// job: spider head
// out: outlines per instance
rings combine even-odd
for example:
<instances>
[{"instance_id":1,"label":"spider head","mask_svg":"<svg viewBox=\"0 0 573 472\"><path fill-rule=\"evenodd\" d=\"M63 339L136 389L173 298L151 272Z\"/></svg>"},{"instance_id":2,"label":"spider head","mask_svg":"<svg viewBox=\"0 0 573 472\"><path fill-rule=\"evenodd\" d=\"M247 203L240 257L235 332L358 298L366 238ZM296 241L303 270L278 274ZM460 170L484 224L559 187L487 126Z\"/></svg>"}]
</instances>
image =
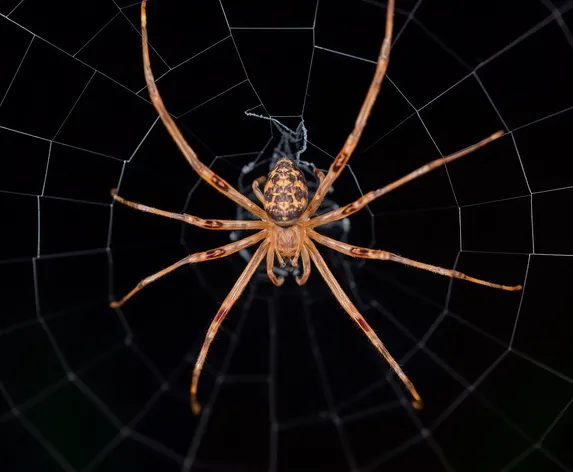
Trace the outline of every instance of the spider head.
<instances>
[{"instance_id":1,"label":"spider head","mask_svg":"<svg viewBox=\"0 0 573 472\"><path fill-rule=\"evenodd\" d=\"M275 166L268 175L264 188L265 205L265 211L273 221L280 226L290 226L296 223L308 205L308 189L304 175L300 169L298 169L291 159L285 157L278 160Z\"/></svg>"}]
</instances>

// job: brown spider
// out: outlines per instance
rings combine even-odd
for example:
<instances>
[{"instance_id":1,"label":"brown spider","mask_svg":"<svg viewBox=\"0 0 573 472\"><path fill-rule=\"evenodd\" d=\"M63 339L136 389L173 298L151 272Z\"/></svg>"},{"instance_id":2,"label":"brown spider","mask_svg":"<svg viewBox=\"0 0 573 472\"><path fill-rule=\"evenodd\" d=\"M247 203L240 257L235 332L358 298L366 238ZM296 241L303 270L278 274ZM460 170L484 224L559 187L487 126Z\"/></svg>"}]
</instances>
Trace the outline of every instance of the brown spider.
<instances>
[{"instance_id":1,"label":"brown spider","mask_svg":"<svg viewBox=\"0 0 573 472\"><path fill-rule=\"evenodd\" d=\"M146 19L146 0L141 3L141 19L144 71L151 99L164 125L191 166L208 184L260 219L260 221L206 220L195 216L168 212L125 200L112 189L112 196L116 201L141 211L179 220L202 228L214 230L260 230L254 234L243 239L214 249L189 255L176 263L144 279L123 298L110 304L113 308L121 306L136 293L146 286L181 266L225 257L262 241L252 258L223 302L211 323L194 368L190 390L192 411L197 415L201 410L196 397L198 380L210 346L221 324L262 261L266 258L267 274L273 284L281 286L285 277L276 277L273 272L275 255L282 266L298 267L299 256L302 260L303 274L296 277L297 285L304 285L310 276L311 259L338 301L390 365L413 397L413 406L420 410L423 401L411 382L340 286L315 246L314 241L347 255L360 258L392 261L430 271L448 277L462 279L478 284L507 291L521 290L522 285L510 286L495 284L468 276L462 273L411 260L389 252L358 247L329 238L316 232L316 227L337 221L359 211L375 199L428 172L466 155L503 135L502 130L475 144L448 156L431 162L388 185L369 192L354 202L317 217L311 218L318 209L327 192L343 170L359 140L377 96L388 65L393 26L394 0L388 0L385 33L373 79L352 131L326 175L317 170L320 184L310 202L304 176L289 157L280 158L266 179L263 193L259 188L259 182L265 181L264 177L253 181L253 191L265 209L258 206L203 164L186 141L166 109L157 88L150 65Z\"/></svg>"}]
</instances>

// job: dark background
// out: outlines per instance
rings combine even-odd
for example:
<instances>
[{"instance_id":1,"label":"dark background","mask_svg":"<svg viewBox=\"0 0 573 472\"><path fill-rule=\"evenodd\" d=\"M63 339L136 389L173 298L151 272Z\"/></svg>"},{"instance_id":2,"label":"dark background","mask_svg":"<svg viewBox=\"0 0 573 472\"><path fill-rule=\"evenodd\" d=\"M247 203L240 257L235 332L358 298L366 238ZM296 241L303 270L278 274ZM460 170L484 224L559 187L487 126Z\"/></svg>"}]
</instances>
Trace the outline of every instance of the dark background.
<instances>
[{"instance_id":1,"label":"dark background","mask_svg":"<svg viewBox=\"0 0 573 472\"><path fill-rule=\"evenodd\" d=\"M397 0L393 49L387 77L360 145L329 198L342 205L436 158L458 150L502 128L509 133L491 145L391 193L351 218L348 235L333 227L330 234L503 284L525 284L522 292L503 292L389 263L355 261L323 251L332 270L424 397L425 410L414 413L399 381L330 294L316 270L302 289L291 280L277 290L260 270L230 314L212 347L198 389L204 412L199 418L190 413L188 391L193 363L210 320L246 263L241 255L182 269L147 288L119 310L108 309L109 301L126 293L142 278L189 254L230 242L229 234L198 229L111 203L110 188L119 187L121 196L156 207L211 218L235 218L236 206L199 181L162 126L148 98L142 71L138 4L128 0L70 1L0 0L0 205L2 216L0 255L0 429L2 470L79 471L258 471L262 470L445 471L572 471L573 419L572 281L573 262L571 137L573 133L573 2L550 0L461 1ZM280 134L267 121L245 116L245 110L273 116L294 130L304 116L309 142L302 159L326 170L350 131L372 75L384 29L385 4L374 1L204 1L156 1L147 6L153 68L164 102L203 161L247 194L253 179L266 173ZM255 162L254 169L243 176L243 166Z\"/></svg>"}]
</instances>

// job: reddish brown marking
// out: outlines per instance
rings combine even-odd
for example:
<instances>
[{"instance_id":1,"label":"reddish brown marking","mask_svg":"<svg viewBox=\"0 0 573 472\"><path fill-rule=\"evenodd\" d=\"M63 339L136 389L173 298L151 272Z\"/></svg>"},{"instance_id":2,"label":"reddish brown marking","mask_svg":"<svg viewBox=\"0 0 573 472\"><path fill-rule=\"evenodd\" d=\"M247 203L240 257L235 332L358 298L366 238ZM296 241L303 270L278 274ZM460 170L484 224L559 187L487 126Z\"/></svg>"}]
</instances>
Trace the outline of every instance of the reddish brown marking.
<instances>
[{"instance_id":1,"label":"reddish brown marking","mask_svg":"<svg viewBox=\"0 0 573 472\"><path fill-rule=\"evenodd\" d=\"M220 248L216 249L215 249L207 251L205 255L206 255L207 258L214 258L220 256L222 256L226 251Z\"/></svg>"},{"instance_id":2,"label":"reddish brown marking","mask_svg":"<svg viewBox=\"0 0 573 472\"><path fill-rule=\"evenodd\" d=\"M352 204L350 204L343 208L341 213L342 215L346 215L352 213L354 209Z\"/></svg>"},{"instance_id":3,"label":"reddish brown marking","mask_svg":"<svg viewBox=\"0 0 573 472\"><path fill-rule=\"evenodd\" d=\"M210 228L219 228L223 227L223 223L222 223L218 221L210 220L206 220L205 224Z\"/></svg>"},{"instance_id":4,"label":"reddish brown marking","mask_svg":"<svg viewBox=\"0 0 573 472\"><path fill-rule=\"evenodd\" d=\"M224 317L225 317L229 310L229 307L227 306L223 307L222 307L221 311L217 313L213 320L213 324L214 322L215 324L221 322Z\"/></svg>"},{"instance_id":5,"label":"reddish brown marking","mask_svg":"<svg viewBox=\"0 0 573 472\"><path fill-rule=\"evenodd\" d=\"M363 318L356 318L355 320L360 327L366 332L369 332L371 329L367 323Z\"/></svg>"},{"instance_id":6,"label":"reddish brown marking","mask_svg":"<svg viewBox=\"0 0 573 472\"><path fill-rule=\"evenodd\" d=\"M343 167L344 163L348 156L348 153L345 152L341 152L339 156L335 161L333 168L334 171L337 172Z\"/></svg>"},{"instance_id":7,"label":"reddish brown marking","mask_svg":"<svg viewBox=\"0 0 573 472\"><path fill-rule=\"evenodd\" d=\"M229 188L226 182L219 178L218 176L214 175L211 177L211 181L219 188L224 191L227 191Z\"/></svg>"},{"instance_id":8,"label":"reddish brown marking","mask_svg":"<svg viewBox=\"0 0 573 472\"><path fill-rule=\"evenodd\" d=\"M367 255L369 252L369 250L355 247L350 250L351 253L354 254L361 256L363 255Z\"/></svg>"}]
</instances>

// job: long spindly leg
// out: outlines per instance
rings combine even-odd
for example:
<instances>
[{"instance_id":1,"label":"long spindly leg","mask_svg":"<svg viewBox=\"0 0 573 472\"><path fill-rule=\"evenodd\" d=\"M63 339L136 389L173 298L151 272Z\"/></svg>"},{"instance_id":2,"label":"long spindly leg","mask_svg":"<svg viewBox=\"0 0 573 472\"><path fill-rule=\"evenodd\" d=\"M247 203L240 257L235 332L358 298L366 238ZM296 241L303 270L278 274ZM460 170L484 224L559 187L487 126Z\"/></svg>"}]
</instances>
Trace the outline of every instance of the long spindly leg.
<instances>
[{"instance_id":1,"label":"long spindly leg","mask_svg":"<svg viewBox=\"0 0 573 472\"><path fill-rule=\"evenodd\" d=\"M262 221L219 220L215 219L206 220L192 215L169 212L124 199L117 194L117 189L112 189L111 194L114 200L122 204L140 211L150 213L169 218L178 220L196 226L206 229L217 230L243 230L264 229L268 225Z\"/></svg>"},{"instance_id":2,"label":"long spindly leg","mask_svg":"<svg viewBox=\"0 0 573 472\"><path fill-rule=\"evenodd\" d=\"M328 267L326 263L311 240L306 237L305 244L309 251L311 258L332 292L344 309L368 337L370 341L390 365L414 399L412 405L417 409L422 409L422 400L412 383L392 356L374 331L359 312L341 287Z\"/></svg>"},{"instance_id":3,"label":"long spindly leg","mask_svg":"<svg viewBox=\"0 0 573 472\"><path fill-rule=\"evenodd\" d=\"M199 414L200 410L200 405L197 400L197 391L198 381L210 346L220 326L233 305L241 295L244 289L265 256L269 247L269 242L264 241L259 247L253 256L218 310L209 327L194 368L190 390L191 398L191 407L194 414Z\"/></svg>"},{"instance_id":4,"label":"long spindly leg","mask_svg":"<svg viewBox=\"0 0 573 472\"><path fill-rule=\"evenodd\" d=\"M266 264L267 274L272 283L276 286L281 286L285 280L283 276L277 278L273 272L275 252L271 244L267 251L266 260Z\"/></svg>"},{"instance_id":5,"label":"long spindly leg","mask_svg":"<svg viewBox=\"0 0 573 472\"><path fill-rule=\"evenodd\" d=\"M168 267L142 280L126 295L119 301L114 301L110 303L110 307L116 308L121 306L133 296L151 283L157 280L167 274L184 265L207 261L222 258L246 248L265 238L268 234L266 229L248 237L220 247L206 251L196 253L189 255Z\"/></svg>"},{"instance_id":6,"label":"long spindly leg","mask_svg":"<svg viewBox=\"0 0 573 472\"><path fill-rule=\"evenodd\" d=\"M157 88L150 64L147 27L146 14L146 0L141 2L141 23L144 69L145 77L151 100L167 130L193 169L209 184L224 195L253 214L262 219L266 219L266 212L239 192L223 179L216 174L208 167L199 160L195 152L186 141L172 118L167 111Z\"/></svg>"},{"instance_id":7,"label":"long spindly leg","mask_svg":"<svg viewBox=\"0 0 573 472\"><path fill-rule=\"evenodd\" d=\"M313 215L318 209L330 187L339 176L344 168L357 145L364 129L379 92L381 84L388 66L393 27L394 5L394 0L389 0L387 4L385 34L379 55L375 73L372 81L355 123L354 128L346 140L342 148L331 165L326 176L321 182L315 194L301 218L303 220Z\"/></svg>"},{"instance_id":8,"label":"long spindly leg","mask_svg":"<svg viewBox=\"0 0 573 472\"><path fill-rule=\"evenodd\" d=\"M304 245L301 250L301 256L302 260L303 270L302 276L296 276L296 283L300 286L305 285L310 275L311 267L310 262L310 258L308 250Z\"/></svg>"},{"instance_id":9,"label":"long spindly leg","mask_svg":"<svg viewBox=\"0 0 573 472\"><path fill-rule=\"evenodd\" d=\"M465 280L474 283L497 289L508 291L514 291L522 289L521 285L510 286L497 284L472 277L460 272L439 267L409 259L386 251L369 249L351 245L328 237L320 234L312 230L307 230L308 236L321 244L344 254L354 257L380 260L391 261L429 271L443 276Z\"/></svg>"},{"instance_id":10,"label":"long spindly leg","mask_svg":"<svg viewBox=\"0 0 573 472\"><path fill-rule=\"evenodd\" d=\"M387 193L437 168L471 153L503 135L503 131L499 131L477 143L457 152L443 158L437 159L417 169L403 177L385 186L367 193L354 202L314 218L307 222L305 226L311 228L319 226L339 220L359 211L374 200Z\"/></svg>"}]
</instances>

